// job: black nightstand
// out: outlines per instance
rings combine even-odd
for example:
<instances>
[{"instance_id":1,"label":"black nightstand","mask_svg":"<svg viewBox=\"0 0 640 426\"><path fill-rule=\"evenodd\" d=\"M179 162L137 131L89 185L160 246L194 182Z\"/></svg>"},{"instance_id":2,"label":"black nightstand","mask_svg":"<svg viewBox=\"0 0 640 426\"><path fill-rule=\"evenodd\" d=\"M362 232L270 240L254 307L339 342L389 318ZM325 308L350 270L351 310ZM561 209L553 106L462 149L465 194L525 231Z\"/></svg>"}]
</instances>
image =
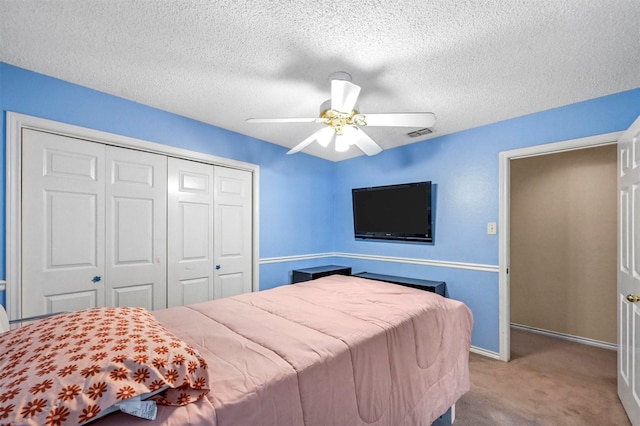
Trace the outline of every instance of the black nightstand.
<instances>
[{"instance_id":1,"label":"black nightstand","mask_svg":"<svg viewBox=\"0 0 640 426\"><path fill-rule=\"evenodd\" d=\"M334 265L327 265L323 266L294 270L292 272L292 284L316 279L322 277L336 274L343 275L351 275L351 267L347 267Z\"/></svg>"},{"instance_id":2,"label":"black nightstand","mask_svg":"<svg viewBox=\"0 0 640 426\"><path fill-rule=\"evenodd\" d=\"M445 297L445 282L441 281L434 281L387 275L364 272L355 274L353 276L374 280L383 281L419 289L436 293L444 297Z\"/></svg>"}]
</instances>

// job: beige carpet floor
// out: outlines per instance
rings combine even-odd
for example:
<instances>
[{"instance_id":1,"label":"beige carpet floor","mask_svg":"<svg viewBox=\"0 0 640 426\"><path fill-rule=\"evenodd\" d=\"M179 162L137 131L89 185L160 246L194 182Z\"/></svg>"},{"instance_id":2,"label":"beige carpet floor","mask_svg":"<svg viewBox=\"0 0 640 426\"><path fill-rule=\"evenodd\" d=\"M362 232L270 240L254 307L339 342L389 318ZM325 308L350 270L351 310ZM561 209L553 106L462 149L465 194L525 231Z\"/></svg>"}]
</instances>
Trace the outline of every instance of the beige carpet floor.
<instances>
[{"instance_id":1,"label":"beige carpet floor","mask_svg":"<svg viewBox=\"0 0 640 426\"><path fill-rule=\"evenodd\" d=\"M631 424L617 396L616 352L529 332L511 329L511 361L507 363L471 353L470 368L472 388L457 404L455 426L510 425L604 426L609 425L622 426Z\"/></svg>"}]
</instances>

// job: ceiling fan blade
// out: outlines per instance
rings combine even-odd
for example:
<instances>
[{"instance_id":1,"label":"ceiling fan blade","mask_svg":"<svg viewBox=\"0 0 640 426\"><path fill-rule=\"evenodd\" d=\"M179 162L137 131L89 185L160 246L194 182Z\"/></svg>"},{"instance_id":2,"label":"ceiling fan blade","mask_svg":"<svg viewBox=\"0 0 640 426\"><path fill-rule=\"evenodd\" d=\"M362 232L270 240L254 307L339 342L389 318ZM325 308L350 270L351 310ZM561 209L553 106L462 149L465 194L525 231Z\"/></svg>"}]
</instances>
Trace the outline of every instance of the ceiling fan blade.
<instances>
[{"instance_id":1,"label":"ceiling fan blade","mask_svg":"<svg viewBox=\"0 0 640 426\"><path fill-rule=\"evenodd\" d=\"M319 118L248 118L245 122L252 123L297 123L318 122L323 122L323 119Z\"/></svg>"},{"instance_id":2,"label":"ceiling fan blade","mask_svg":"<svg viewBox=\"0 0 640 426\"><path fill-rule=\"evenodd\" d=\"M354 126L346 126L343 130L345 136L351 137L351 143L354 144L367 155L370 156L375 155L381 152L382 148L362 130Z\"/></svg>"},{"instance_id":3,"label":"ceiling fan blade","mask_svg":"<svg viewBox=\"0 0 640 426\"><path fill-rule=\"evenodd\" d=\"M356 104L361 88L353 83L343 80L331 80L331 109L340 112L348 114L352 112Z\"/></svg>"},{"instance_id":4,"label":"ceiling fan blade","mask_svg":"<svg viewBox=\"0 0 640 426\"><path fill-rule=\"evenodd\" d=\"M302 150L315 141L320 131L317 131L290 150L286 153L288 155L296 153Z\"/></svg>"},{"instance_id":5,"label":"ceiling fan blade","mask_svg":"<svg viewBox=\"0 0 640 426\"><path fill-rule=\"evenodd\" d=\"M380 126L403 127L430 127L434 125L436 120L435 114L428 112L416 113L394 113L372 114L360 114L362 115L367 126Z\"/></svg>"}]
</instances>

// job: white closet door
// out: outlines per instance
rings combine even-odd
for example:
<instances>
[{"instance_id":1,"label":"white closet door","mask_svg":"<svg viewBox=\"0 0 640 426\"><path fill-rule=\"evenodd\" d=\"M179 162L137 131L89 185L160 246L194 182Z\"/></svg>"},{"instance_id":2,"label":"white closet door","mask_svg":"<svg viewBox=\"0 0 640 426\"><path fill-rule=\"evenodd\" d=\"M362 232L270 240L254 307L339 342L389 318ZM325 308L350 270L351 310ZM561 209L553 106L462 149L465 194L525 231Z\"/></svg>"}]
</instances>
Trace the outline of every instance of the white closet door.
<instances>
[{"instance_id":1,"label":"white closet door","mask_svg":"<svg viewBox=\"0 0 640 426\"><path fill-rule=\"evenodd\" d=\"M46 313L77 310L104 305L104 282L95 277L104 277L104 145L38 131L24 129L22 148L22 267L21 310L23 318Z\"/></svg>"},{"instance_id":2,"label":"white closet door","mask_svg":"<svg viewBox=\"0 0 640 426\"><path fill-rule=\"evenodd\" d=\"M26 128L22 135L21 278L19 286L21 298L21 316L28 316L102 306L139 306L152 309L195 303L252 291L252 197L252 172L243 171L112 146Z\"/></svg>"},{"instance_id":3,"label":"white closet door","mask_svg":"<svg viewBox=\"0 0 640 426\"><path fill-rule=\"evenodd\" d=\"M106 188L106 273L105 287L107 306L136 306L151 310L166 308L166 214L167 192L167 156L160 155L133 150L108 146L106 150L107 183Z\"/></svg>"},{"instance_id":4,"label":"white closet door","mask_svg":"<svg viewBox=\"0 0 640 426\"><path fill-rule=\"evenodd\" d=\"M214 299L231 296L252 291L252 176L251 172L222 167L215 167L214 174L214 235L214 251L216 258L216 269L214 289Z\"/></svg>"},{"instance_id":5,"label":"white closet door","mask_svg":"<svg viewBox=\"0 0 640 426\"><path fill-rule=\"evenodd\" d=\"M214 266L213 251L213 165L173 158L168 158L168 183L169 187L168 212L168 306L178 306L201 302L213 299Z\"/></svg>"}]
</instances>

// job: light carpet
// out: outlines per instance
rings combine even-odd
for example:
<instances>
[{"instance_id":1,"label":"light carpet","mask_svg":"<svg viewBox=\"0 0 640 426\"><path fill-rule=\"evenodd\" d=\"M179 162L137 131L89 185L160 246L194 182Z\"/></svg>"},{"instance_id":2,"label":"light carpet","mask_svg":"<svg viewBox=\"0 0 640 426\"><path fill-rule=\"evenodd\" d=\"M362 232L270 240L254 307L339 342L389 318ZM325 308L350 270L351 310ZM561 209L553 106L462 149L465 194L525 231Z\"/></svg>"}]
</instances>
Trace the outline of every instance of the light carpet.
<instances>
[{"instance_id":1,"label":"light carpet","mask_svg":"<svg viewBox=\"0 0 640 426\"><path fill-rule=\"evenodd\" d=\"M622 426L631 424L617 396L617 352L530 332L511 329L511 361L507 363L472 353L470 357L470 369L472 388L456 405L456 426L506 425L601 426L611 425Z\"/></svg>"}]
</instances>

